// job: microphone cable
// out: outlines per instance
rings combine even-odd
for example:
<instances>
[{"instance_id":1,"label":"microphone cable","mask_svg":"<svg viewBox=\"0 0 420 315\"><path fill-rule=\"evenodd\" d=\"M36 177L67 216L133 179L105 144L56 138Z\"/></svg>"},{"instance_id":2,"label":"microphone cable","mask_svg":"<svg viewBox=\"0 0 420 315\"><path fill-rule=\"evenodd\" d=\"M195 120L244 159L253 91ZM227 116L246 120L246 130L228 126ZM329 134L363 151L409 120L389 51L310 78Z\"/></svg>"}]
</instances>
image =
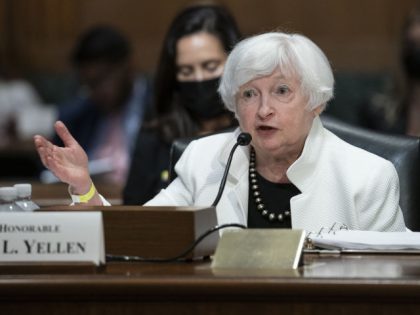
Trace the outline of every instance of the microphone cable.
<instances>
[{"instance_id":1,"label":"microphone cable","mask_svg":"<svg viewBox=\"0 0 420 315\"><path fill-rule=\"evenodd\" d=\"M233 147L230 153L225 169L220 186L219 185L219 190L214 201L211 206L216 207L223 193L227 178L228 173L233 157L233 155L236 149L239 145L241 146L245 146L249 144L251 142L252 138L250 134L248 133L243 132L238 135L237 141Z\"/></svg>"},{"instance_id":2,"label":"microphone cable","mask_svg":"<svg viewBox=\"0 0 420 315\"><path fill-rule=\"evenodd\" d=\"M246 229L247 227L241 224L235 223L231 223L229 224L224 224L219 226L215 226L205 232L201 235L193 242L184 251L177 255L173 257L167 258L147 258L139 256L116 255L108 254L106 256L106 261L109 262L113 261L128 262L142 262L165 263L169 262L180 261L184 257L190 253L197 245L209 235L219 230L230 227L236 227ZM237 140L235 144L232 148L228 159L219 189L215 199L211 206L216 207L223 193L226 182L229 169L232 161L233 155L235 151L238 146L246 146L251 142L252 138L249 133L242 132L238 136ZM185 257L183 260L186 261Z\"/></svg>"},{"instance_id":3,"label":"microphone cable","mask_svg":"<svg viewBox=\"0 0 420 315\"><path fill-rule=\"evenodd\" d=\"M173 257L167 258L148 258L139 256L117 255L110 254L106 254L106 262L142 262L161 263L165 263L179 261L188 261L184 257L190 253L194 248L208 236L213 233L219 230L230 227L235 227L245 229L248 227L238 223L229 223L227 224L219 225L215 226L208 230L203 233L183 251L179 254Z\"/></svg>"}]
</instances>

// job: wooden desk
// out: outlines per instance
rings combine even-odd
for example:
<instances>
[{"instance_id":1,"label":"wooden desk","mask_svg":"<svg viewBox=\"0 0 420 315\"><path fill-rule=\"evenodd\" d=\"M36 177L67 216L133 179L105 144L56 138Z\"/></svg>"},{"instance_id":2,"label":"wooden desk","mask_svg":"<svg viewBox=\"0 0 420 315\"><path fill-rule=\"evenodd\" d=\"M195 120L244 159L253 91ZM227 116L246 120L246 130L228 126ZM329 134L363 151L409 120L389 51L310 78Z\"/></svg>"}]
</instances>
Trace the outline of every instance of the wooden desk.
<instances>
[{"instance_id":1,"label":"wooden desk","mask_svg":"<svg viewBox=\"0 0 420 315\"><path fill-rule=\"evenodd\" d=\"M304 264L296 274L277 275L266 272L235 272L219 273L211 270L208 262L160 264L125 263L110 263L102 269L82 271L77 268L64 271L26 269L0 268L0 314L181 314L341 314L361 315L366 314L416 314L420 312L420 256L351 255L331 256L305 255Z\"/></svg>"}]
</instances>

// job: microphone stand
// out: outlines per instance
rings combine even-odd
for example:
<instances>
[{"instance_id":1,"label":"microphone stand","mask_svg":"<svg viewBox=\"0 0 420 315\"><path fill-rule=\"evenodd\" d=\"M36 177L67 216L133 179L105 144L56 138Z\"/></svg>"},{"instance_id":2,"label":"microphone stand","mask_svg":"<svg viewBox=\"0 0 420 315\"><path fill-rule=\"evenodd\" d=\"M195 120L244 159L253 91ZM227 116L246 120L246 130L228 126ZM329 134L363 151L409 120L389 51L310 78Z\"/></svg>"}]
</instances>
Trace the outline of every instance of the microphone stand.
<instances>
[{"instance_id":1,"label":"microphone stand","mask_svg":"<svg viewBox=\"0 0 420 315\"><path fill-rule=\"evenodd\" d=\"M252 138L250 134L248 133L243 132L238 135L237 141L233 147L230 153L224 173L219 188L219 190L214 201L211 206L216 207L223 193L227 178L231 162L232 162L233 155L236 149L239 145L243 146L247 145L251 142Z\"/></svg>"}]
</instances>

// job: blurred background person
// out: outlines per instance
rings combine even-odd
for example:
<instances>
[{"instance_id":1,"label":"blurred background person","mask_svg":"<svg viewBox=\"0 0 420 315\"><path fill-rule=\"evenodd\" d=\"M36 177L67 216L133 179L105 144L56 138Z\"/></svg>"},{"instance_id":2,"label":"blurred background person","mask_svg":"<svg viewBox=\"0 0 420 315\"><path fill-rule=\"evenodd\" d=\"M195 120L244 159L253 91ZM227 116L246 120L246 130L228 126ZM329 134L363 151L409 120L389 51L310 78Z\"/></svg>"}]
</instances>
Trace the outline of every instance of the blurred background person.
<instances>
[{"instance_id":1,"label":"blurred background person","mask_svg":"<svg viewBox=\"0 0 420 315\"><path fill-rule=\"evenodd\" d=\"M46 136L52 135L53 131L51 125L56 119L56 110L54 106L46 106L36 90L28 81L22 78L10 77L6 74L7 71L0 70L0 147L4 147L12 144L16 146L18 142L24 142L28 140L32 141L33 134L40 133Z\"/></svg>"},{"instance_id":2,"label":"blurred background person","mask_svg":"<svg viewBox=\"0 0 420 315\"><path fill-rule=\"evenodd\" d=\"M401 37L400 60L400 72L395 76L394 81L389 84L385 92L375 94L368 105L361 107L361 122L364 127L384 132L412 135L420 137L420 7L418 6L410 12L404 24Z\"/></svg>"},{"instance_id":3,"label":"blurred background person","mask_svg":"<svg viewBox=\"0 0 420 315\"><path fill-rule=\"evenodd\" d=\"M218 86L228 54L241 37L236 23L232 15L223 7L216 5L202 5L198 4L186 8L175 17L165 37L154 83L154 107L157 119L144 126L137 140L127 183L123 195L125 204L142 204L168 185L169 154L171 145L174 139L212 133L231 127L237 124L232 113L226 109L217 91Z\"/></svg>"},{"instance_id":4,"label":"blurred background person","mask_svg":"<svg viewBox=\"0 0 420 315\"><path fill-rule=\"evenodd\" d=\"M77 72L81 85L80 93L72 100L60 106L58 119L64 122L79 143L92 161L90 167L93 174L100 174L103 182L121 186L125 183L136 136L144 118L147 114L149 103L149 83L145 76L135 75L133 69L131 61L131 46L127 39L115 28L108 26L96 26L81 35L76 44L71 56L71 60ZM56 136L54 142L61 145L60 139Z\"/></svg>"},{"instance_id":5,"label":"blurred background person","mask_svg":"<svg viewBox=\"0 0 420 315\"><path fill-rule=\"evenodd\" d=\"M3 59L0 63L0 181L9 181L34 180L38 178L39 173L41 166L32 146L32 136L39 133L47 137L51 137L54 132L52 127L54 122L57 118L57 112L56 107L51 104L46 104L36 89L20 72L11 62L4 64Z\"/></svg>"}]
</instances>

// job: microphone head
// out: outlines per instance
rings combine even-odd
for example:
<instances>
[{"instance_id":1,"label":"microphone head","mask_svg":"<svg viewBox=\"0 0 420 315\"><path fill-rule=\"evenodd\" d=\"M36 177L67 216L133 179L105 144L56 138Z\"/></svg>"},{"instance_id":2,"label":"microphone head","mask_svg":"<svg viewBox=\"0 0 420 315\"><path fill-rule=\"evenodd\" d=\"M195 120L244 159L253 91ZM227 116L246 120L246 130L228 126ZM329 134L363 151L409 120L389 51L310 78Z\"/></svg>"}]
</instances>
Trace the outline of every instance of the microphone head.
<instances>
[{"instance_id":1,"label":"microphone head","mask_svg":"<svg viewBox=\"0 0 420 315\"><path fill-rule=\"evenodd\" d=\"M247 145L251 142L252 138L250 134L245 132L241 132L243 133L240 133L237 139L237 143L242 146L246 146Z\"/></svg>"}]
</instances>

